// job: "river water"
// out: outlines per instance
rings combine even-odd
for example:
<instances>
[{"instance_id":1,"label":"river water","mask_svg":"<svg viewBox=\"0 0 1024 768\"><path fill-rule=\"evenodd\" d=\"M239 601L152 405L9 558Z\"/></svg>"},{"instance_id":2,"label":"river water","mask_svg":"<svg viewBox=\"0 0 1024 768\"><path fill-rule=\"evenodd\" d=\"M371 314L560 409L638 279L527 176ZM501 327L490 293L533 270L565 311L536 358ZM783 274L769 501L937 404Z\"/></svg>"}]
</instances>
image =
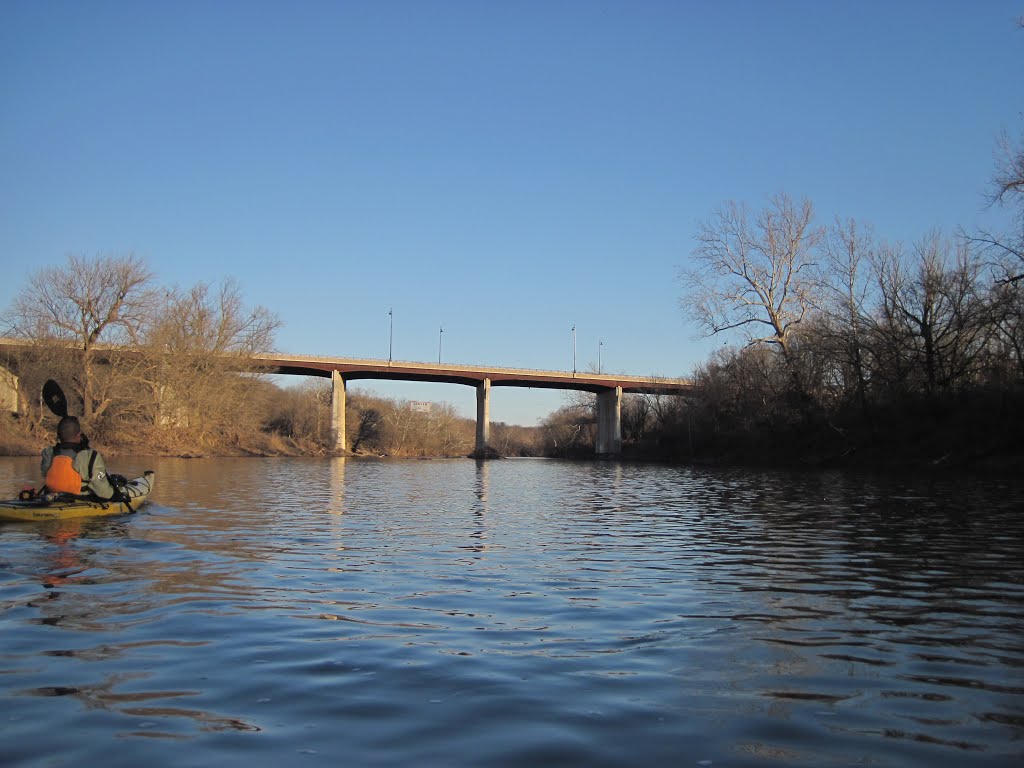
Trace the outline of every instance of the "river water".
<instances>
[{"instance_id":1,"label":"river water","mask_svg":"<svg viewBox=\"0 0 1024 768\"><path fill-rule=\"evenodd\" d=\"M126 475L158 470L154 500L136 515L62 523L0 523L0 764L22 766L789 766L1010 766L1024 754L1024 487L991 480L882 478L838 473L802 474L557 461L199 460L133 459L113 463ZM36 481L35 459L1 459L0 489Z\"/></svg>"}]
</instances>

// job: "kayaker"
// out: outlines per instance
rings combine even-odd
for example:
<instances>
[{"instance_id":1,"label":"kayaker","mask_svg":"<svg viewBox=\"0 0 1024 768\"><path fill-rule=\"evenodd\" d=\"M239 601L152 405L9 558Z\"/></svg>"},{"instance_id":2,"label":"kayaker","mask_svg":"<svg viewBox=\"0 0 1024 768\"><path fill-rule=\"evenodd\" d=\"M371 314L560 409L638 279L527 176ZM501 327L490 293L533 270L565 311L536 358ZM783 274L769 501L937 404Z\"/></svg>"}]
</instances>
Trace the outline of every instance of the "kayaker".
<instances>
[{"instance_id":1,"label":"kayaker","mask_svg":"<svg viewBox=\"0 0 1024 768\"><path fill-rule=\"evenodd\" d=\"M99 452L89 446L87 438L81 431L79 420L73 416L64 416L57 425L57 445L44 448L41 455L41 470L45 480L44 493L68 493L76 495L91 494L102 500L114 499L118 494L117 485L123 485L120 476L107 474L104 458Z\"/></svg>"}]
</instances>

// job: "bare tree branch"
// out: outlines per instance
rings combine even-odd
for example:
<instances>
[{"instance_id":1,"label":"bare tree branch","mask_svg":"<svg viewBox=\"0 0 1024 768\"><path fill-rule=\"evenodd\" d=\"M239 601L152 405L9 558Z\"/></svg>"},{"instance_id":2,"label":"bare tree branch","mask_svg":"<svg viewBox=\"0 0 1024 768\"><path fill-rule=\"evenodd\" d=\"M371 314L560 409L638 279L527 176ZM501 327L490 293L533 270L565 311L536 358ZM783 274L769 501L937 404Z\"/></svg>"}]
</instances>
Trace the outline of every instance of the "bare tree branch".
<instances>
[{"instance_id":1,"label":"bare tree branch","mask_svg":"<svg viewBox=\"0 0 1024 768\"><path fill-rule=\"evenodd\" d=\"M685 311L709 335L756 326L768 326L771 332L760 336L747 331L747 344L767 343L777 345L790 363L791 336L805 321L815 301L816 284L811 274L814 263L814 250L823 232L813 224L813 207L806 198L797 203L781 193L770 198L767 205L752 220L745 206L730 201L719 207L710 220L701 225L693 255L695 266L680 273L685 288L680 302ZM796 367L791 369L796 380Z\"/></svg>"}]
</instances>

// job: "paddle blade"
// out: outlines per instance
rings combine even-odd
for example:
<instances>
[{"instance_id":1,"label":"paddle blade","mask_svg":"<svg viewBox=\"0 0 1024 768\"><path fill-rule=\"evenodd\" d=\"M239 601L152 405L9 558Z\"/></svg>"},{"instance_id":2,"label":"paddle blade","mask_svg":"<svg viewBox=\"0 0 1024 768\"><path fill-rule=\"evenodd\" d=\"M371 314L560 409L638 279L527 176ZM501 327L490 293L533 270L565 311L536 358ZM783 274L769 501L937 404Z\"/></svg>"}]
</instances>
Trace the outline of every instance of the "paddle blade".
<instances>
[{"instance_id":1,"label":"paddle blade","mask_svg":"<svg viewBox=\"0 0 1024 768\"><path fill-rule=\"evenodd\" d=\"M68 407L66 398L62 390L55 380L50 379L45 382L42 389L42 396L43 400L49 409L56 415L62 417L67 416L68 412Z\"/></svg>"}]
</instances>

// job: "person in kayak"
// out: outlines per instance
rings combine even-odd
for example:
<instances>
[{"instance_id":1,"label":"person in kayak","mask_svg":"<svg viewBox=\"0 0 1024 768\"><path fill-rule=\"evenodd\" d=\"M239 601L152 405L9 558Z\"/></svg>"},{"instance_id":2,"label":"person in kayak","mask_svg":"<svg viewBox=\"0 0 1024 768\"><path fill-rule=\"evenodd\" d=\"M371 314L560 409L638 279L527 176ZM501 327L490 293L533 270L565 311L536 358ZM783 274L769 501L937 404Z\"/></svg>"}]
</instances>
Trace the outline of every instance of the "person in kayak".
<instances>
[{"instance_id":1,"label":"person in kayak","mask_svg":"<svg viewBox=\"0 0 1024 768\"><path fill-rule=\"evenodd\" d=\"M44 448L41 455L41 470L45 480L44 493L68 493L76 495L91 494L102 500L116 500L119 495L118 486L124 484L122 477L107 473L104 459L99 452L89 446L87 438L81 431L79 420L73 416L64 416L58 424L56 445Z\"/></svg>"}]
</instances>

